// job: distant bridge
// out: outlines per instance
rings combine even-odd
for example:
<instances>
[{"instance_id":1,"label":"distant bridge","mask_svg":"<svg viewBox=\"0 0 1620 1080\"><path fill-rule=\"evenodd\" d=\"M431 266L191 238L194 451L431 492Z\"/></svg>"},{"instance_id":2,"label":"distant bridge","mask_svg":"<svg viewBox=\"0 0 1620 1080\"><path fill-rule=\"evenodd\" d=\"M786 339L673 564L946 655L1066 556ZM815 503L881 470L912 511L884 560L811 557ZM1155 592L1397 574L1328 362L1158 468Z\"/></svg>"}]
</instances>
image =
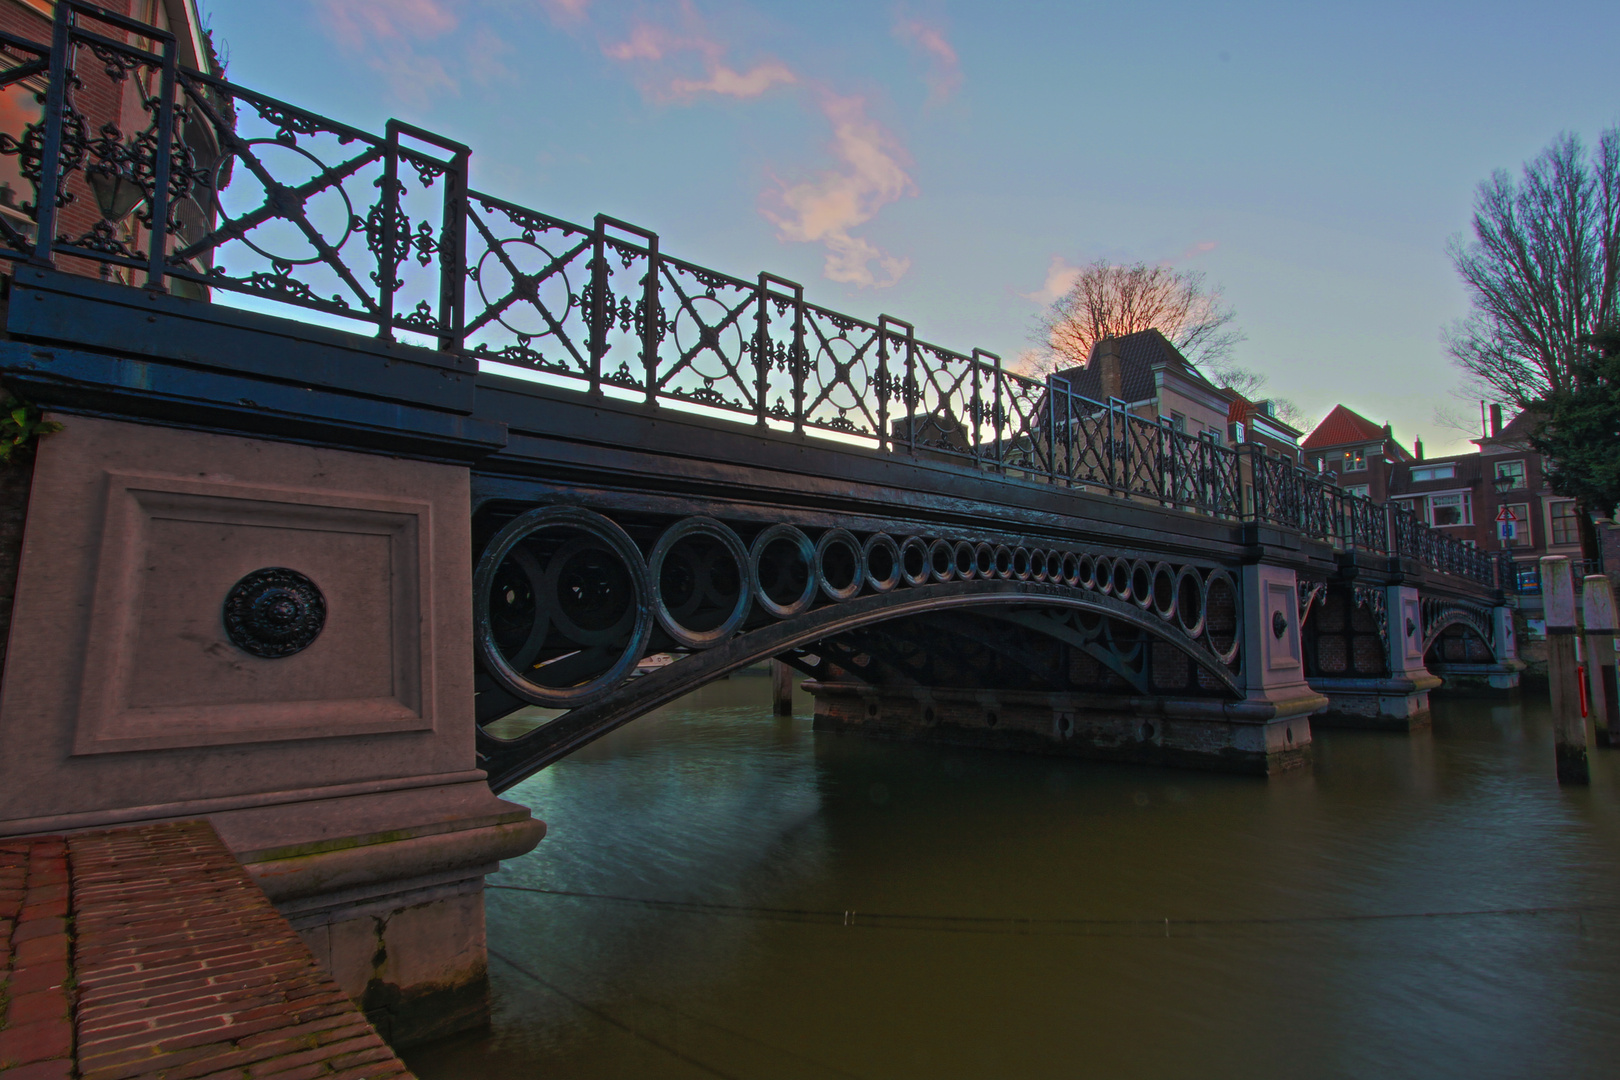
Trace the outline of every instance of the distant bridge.
<instances>
[{"instance_id":1,"label":"distant bridge","mask_svg":"<svg viewBox=\"0 0 1620 1080\"><path fill-rule=\"evenodd\" d=\"M463 902L443 892L538 838L496 792L646 711L740 667L775 656L814 677L818 727L1266 773L1308 761L1312 717L1404 726L1421 719L1440 675L1508 685L1518 677L1495 561L1392 507L1373 504L1252 445L1229 447L1007 370L994 354L936 347L897 318L857 319L808 302L800 285L772 275L738 278L669 255L656 233L604 216L580 225L470 189L467 148L397 121L377 136L178 64L168 32L63 0L50 44L4 35L4 86L37 91L39 117L0 136L0 153L24 186L0 211L0 258L11 265L0 366L6 385L64 421L40 446L23 547L0 724L0 832L75 828L115 821L205 814L300 926L338 940L373 911Z\"/></svg>"}]
</instances>

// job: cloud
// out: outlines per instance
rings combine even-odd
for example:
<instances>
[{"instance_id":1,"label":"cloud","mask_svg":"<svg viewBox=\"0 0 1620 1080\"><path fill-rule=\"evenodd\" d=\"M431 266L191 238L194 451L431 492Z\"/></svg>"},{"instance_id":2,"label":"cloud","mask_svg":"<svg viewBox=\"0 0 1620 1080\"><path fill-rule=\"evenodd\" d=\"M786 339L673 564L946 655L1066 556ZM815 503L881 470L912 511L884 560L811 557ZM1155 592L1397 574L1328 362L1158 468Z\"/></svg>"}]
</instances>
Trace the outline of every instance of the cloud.
<instances>
[{"instance_id":1,"label":"cloud","mask_svg":"<svg viewBox=\"0 0 1620 1080\"><path fill-rule=\"evenodd\" d=\"M1044 305L1049 305L1068 293L1075 283L1081 271L1080 267L1070 264L1061 255L1052 255L1050 260L1043 286L1035 292L1019 294L1028 299L1036 301Z\"/></svg>"},{"instance_id":2,"label":"cloud","mask_svg":"<svg viewBox=\"0 0 1620 1080\"><path fill-rule=\"evenodd\" d=\"M1190 246L1181 253L1179 260L1183 261L1214 250L1219 246L1217 241L1203 241Z\"/></svg>"},{"instance_id":3,"label":"cloud","mask_svg":"<svg viewBox=\"0 0 1620 1080\"><path fill-rule=\"evenodd\" d=\"M592 0L541 0L541 4L557 23L582 23L588 18L588 11Z\"/></svg>"},{"instance_id":4,"label":"cloud","mask_svg":"<svg viewBox=\"0 0 1620 1080\"><path fill-rule=\"evenodd\" d=\"M866 286L890 286L909 269L910 260L889 256L867 240L850 235L849 230L870 220L881 207L917 191L899 159L902 152L893 137L866 116L864 99L856 96L842 97L828 93L823 96L820 108L833 127L832 153L843 165L811 179L768 194L763 214L777 226L780 238L789 242L821 243L827 251L823 274L831 280Z\"/></svg>"},{"instance_id":5,"label":"cloud","mask_svg":"<svg viewBox=\"0 0 1620 1080\"><path fill-rule=\"evenodd\" d=\"M957 53L946 38L944 28L916 19L900 19L895 23L894 32L896 37L924 55L929 65L924 80L929 89L929 101L936 104L944 102L962 86L963 78Z\"/></svg>"},{"instance_id":6,"label":"cloud","mask_svg":"<svg viewBox=\"0 0 1620 1080\"><path fill-rule=\"evenodd\" d=\"M324 30L339 47L359 56L368 65L386 76L394 96L415 104L423 104L436 93L458 93L459 85L439 57L417 51L417 42L431 42L453 33L459 23L447 0L329 0L317 6Z\"/></svg>"},{"instance_id":7,"label":"cloud","mask_svg":"<svg viewBox=\"0 0 1620 1080\"><path fill-rule=\"evenodd\" d=\"M662 67L668 61L683 54L697 54L704 77L672 76L663 70L645 89L651 98L661 101L689 102L705 93L744 99L758 97L777 85L792 85L799 81L798 76L784 64L773 59L764 60L742 72L724 62L728 49L723 43L704 32L699 19L689 6L682 9L690 28L684 34L642 20L633 24L627 38L603 47L603 53L611 59Z\"/></svg>"},{"instance_id":8,"label":"cloud","mask_svg":"<svg viewBox=\"0 0 1620 1080\"><path fill-rule=\"evenodd\" d=\"M679 98L691 97L706 92L746 99L756 97L767 91L772 85L797 83L797 76L785 66L775 61L769 61L757 65L747 72L739 73L722 64L715 65L708 78L703 80L676 79L669 85L669 94Z\"/></svg>"}]
</instances>

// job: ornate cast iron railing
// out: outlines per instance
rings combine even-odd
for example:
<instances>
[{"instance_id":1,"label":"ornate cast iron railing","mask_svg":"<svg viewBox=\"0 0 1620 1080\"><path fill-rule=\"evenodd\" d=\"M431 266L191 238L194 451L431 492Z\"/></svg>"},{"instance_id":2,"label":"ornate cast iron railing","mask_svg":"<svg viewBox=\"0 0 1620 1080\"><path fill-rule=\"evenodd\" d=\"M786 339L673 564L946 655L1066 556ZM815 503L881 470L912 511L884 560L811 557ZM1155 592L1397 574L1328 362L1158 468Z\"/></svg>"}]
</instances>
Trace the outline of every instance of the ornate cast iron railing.
<instances>
[{"instance_id":1,"label":"ornate cast iron railing","mask_svg":"<svg viewBox=\"0 0 1620 1080\"><path fill-rule=\"evenodd\" d=\"M237 293L240 303L300 307L310 318L475 357L488 367L600 393L701 410L768 428L846 439L897 454L954 460L1004 475L1096 491L1220 517L1285 526L1344 547L1416 557L1435 569L1496 584L1492 560L1398 511L1374 505L1253 446L1232 448L1072 392L1061 379L1035 380L1006 370L994 353L958 353L918 339L912 324L884 315L871 322L809 303L800 284L766 273L744 280L664 253L657 234L604 215L582 226L468 188L468 148L394 120L379 137L177 63L172 34L76 0L61 0L48 46L0 33L0 85L22 130L0 132L0 159L29 196L20 204L0 187L0 259L50 265L197 298Z\"/></svg>"}]
</instances>

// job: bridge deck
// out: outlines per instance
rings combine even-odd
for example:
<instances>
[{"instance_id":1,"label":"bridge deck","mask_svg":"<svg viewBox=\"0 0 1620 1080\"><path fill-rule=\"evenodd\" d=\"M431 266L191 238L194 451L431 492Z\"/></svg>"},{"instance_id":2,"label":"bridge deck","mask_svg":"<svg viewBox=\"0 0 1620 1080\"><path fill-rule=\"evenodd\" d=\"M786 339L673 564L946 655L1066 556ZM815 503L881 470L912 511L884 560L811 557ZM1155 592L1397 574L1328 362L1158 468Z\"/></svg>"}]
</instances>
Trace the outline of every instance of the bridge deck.
<instances>
[{"instance_id":1,"label":"bridge deck","mask_svg":"<svg viewBox=\"0 0 1620 1080\"><path fill-rule=\"evenodd\" d=\"M204 822L184 822L56 837L15 839L0 844L0 940L6 944L0 1011L0 1070L15 1080L78 1077L100 1080L163 1076L367 1078L381 1080L411 1076L363 1016L315 962L308 949Z\"/></svg>"}]
</instances>

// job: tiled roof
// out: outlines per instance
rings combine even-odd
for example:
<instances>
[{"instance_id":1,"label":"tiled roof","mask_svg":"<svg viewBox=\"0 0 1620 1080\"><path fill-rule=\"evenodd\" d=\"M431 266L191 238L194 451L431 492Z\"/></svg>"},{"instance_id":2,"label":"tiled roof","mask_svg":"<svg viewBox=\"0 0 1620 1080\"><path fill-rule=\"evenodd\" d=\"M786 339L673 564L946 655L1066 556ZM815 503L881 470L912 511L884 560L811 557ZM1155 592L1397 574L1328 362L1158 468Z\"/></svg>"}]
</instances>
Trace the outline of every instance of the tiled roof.
<instances>
[{"instance_id":1,"label":"tiled roof","mask_svg":"<svg viewBox=\"0 0 1620 1080\"><path fill-rule=\"evenodd\" d=\"M1121 362L1121 398L1129 403L1152 399L1156 395L1152 367L1156 363L1180 364L1189 370L1193 369L1157 329L1149 329L1117 338ZM1057 378L1067 380L1073 393L1095 400L1105 400L1100 372L1095 362L1095 348L1088 364L1055 373Z\"/></svg>"},{"instance_id":2,"label":"tiled roof","mask_svg":"<svg viewBox=\"0 0 1620 1080\"><path fill-rule=\"evenodd\" d=\"M1384 428L1341 404L1336 406L1310 433L1301 444L1304 449L1311 450L1353 443L1381 441L1385 438Z\"/></svg>"}]
</instances>

